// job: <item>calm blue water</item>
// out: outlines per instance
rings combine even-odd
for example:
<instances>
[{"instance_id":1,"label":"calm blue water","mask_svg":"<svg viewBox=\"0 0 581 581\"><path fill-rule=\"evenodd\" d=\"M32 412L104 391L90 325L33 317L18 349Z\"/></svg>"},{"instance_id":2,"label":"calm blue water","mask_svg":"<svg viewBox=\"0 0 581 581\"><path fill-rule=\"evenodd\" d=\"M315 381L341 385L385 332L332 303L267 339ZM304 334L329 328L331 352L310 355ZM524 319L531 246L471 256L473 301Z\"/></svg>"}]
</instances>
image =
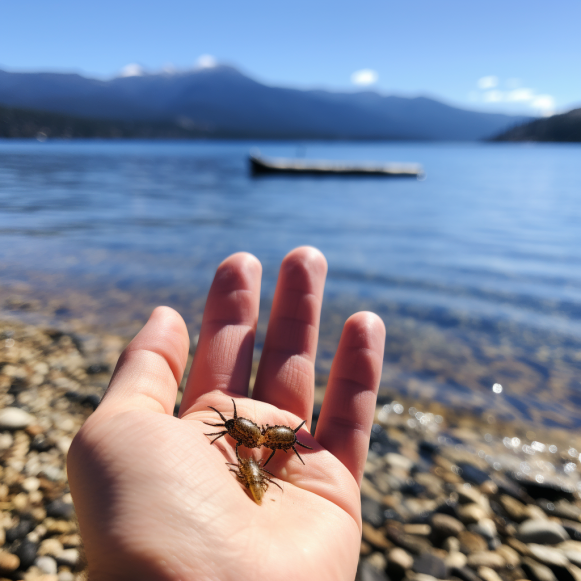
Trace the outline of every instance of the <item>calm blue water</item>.
<instances>
[{"instance_id":1,"label":"calm blue water","mask_svg":"<svg viewBox=\"0 0 581 581\"><path fill-rule=\"evenodd\" d=\"M540 391L560 366L568 367L567 398L580 394L581 347L581 146L573 145L443 144L413 143L352 144L319 143L300 148L295 143L205 142L33 142L0 140L0 265L5 279L27 279L32 271L56 274L72 286L80 285L107 300L104 288L149 293L152 301L174 289L176 303L187 301L181 296L205 294L217 264L229 254L243 249L256 255L264 265L264 297L272 294L280 259L293 247L309 243L324 251L329 263L327 294L331 305L347 310L360 305L375 309L396 326L415 325L423 346L428 327L445 339L450 333L470 346L476 362L481 344L509 342L515 360L529 357L531 368L546 366L537 383ZM256 146L266 155L293 156L302 149L308 158L416 162L422 163L428 179L250 177L246 160L247 152ZM394 377L426 374L403 364ZM336 328L328 324L329 346L335 338ZM549 358L537 354L547 344L550 350Z\"/></svg>"}]
</instances>

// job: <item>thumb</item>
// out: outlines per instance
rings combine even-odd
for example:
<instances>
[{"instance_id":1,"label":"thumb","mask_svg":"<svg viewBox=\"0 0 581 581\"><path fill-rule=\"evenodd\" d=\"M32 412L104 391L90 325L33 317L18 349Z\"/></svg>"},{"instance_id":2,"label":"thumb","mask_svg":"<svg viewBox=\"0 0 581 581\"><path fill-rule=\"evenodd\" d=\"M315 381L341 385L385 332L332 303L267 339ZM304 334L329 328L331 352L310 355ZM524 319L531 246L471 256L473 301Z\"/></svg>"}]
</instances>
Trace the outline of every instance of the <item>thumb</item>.
<instances>
[{"instance_id":1,"label":"thumb","mask_svg":"<svg viewBox=\"0 0 581 581\"><path fill-rule=\"evenodd\" d=\"M174 310L168 307L156 307L146 324L125 349L119 359L108 388L99 407L105 408L110 412L124 411L130 409L147 409L167 414L173 414L177 390L186 366L189 347L189 339L186 326L181 316Z\"/></svg>"}]
</instances>

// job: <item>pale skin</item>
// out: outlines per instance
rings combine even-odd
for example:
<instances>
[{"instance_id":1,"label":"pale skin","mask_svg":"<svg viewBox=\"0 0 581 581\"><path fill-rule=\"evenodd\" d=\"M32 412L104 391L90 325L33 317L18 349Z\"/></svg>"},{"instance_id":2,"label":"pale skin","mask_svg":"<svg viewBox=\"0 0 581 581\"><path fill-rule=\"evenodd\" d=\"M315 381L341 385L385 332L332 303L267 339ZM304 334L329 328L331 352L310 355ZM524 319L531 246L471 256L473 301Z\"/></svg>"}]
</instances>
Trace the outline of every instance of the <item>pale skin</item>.
<instances>
[{"instance_id":1,"label":"pale skin","mask_svg":"<svg viewBox=\"0 0 581 581\"><path fill-rule=\"evenodd\" d=\"M373 313L359 312L346 321L335 356L315 436L309 434L314 398L314 365L327 264L322 254L314 248L300 247L289 253L282 263L253 394L249 399L248 390L259 305L261 266L256 258L246 253L233 254L219 266L208 297L196 352L177 419L172 415L177 391L186 364L190 340L182 316L168 307L158 307L121 356L104 399L73 441L68 458L68 473L87 558L90 581L138 580L143 581L257 580L327 581L354 580L361 539L360 484L364 469L382 366L385 331L382 321ZM304 418L308 421L296 437L314 450L299 449L305 465L291 452L278 451L267 467L284 491L271 484L258 506L224 463L235 462L234 441L227 435L212 445L205 433L217 431L201 422L215 422L218 415L207 407L217 407L228 419L232 417L231 397L235 398L239 415L260 424L298 426ZM267 458L270 450L239 448L243 457Z\"/></svg>"}]
</instances>

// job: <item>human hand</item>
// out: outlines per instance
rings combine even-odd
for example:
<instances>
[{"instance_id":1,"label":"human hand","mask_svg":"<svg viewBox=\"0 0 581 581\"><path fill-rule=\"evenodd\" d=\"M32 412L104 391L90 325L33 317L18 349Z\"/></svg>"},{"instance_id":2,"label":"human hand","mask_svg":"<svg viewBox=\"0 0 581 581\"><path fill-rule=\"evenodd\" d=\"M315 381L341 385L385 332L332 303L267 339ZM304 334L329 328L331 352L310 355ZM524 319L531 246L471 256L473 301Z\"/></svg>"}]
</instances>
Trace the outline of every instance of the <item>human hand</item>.
<instances>
[{"instance_id":1,"label":"human hand","mask_svg":"<svg viewBox=\"0 0 581 581\"><path fill-rule=\"evenodd\" d=\"M252 398L247 398L259 304L261 267L257 259L243 252L229 257L219 266L207 300L199 341L177 419L172 415L177 391L187 360L189 342L186 327L180 315L168 307L159 307L121 355L104 399L75 437L68 456L68 475L86 552L90 581L109 580L172 581L207 580L268 581L283 580L354 580L361 538L360 483L364 469L382 365L385 330L382 321L372 313L359 313L347 319L333 364L315 436L303 428L297 434L298 440L314 449L299 448L305 466L291 450L288 454L278 451L267 466L284 491L271 484L260 506L253 502L225 463L236 462L233 441L228 435L213 444L205 433L220 431L203 423L220 421L212 406L231 419L233 396L240 416L260 424L298 426L304 418L310 428L314 395L314 368L321 305L327 266L321 252L305 246L288 253L282 264ZM267 457L271 450L240 448L241 456Z\"/></svg>"}]
</instances>

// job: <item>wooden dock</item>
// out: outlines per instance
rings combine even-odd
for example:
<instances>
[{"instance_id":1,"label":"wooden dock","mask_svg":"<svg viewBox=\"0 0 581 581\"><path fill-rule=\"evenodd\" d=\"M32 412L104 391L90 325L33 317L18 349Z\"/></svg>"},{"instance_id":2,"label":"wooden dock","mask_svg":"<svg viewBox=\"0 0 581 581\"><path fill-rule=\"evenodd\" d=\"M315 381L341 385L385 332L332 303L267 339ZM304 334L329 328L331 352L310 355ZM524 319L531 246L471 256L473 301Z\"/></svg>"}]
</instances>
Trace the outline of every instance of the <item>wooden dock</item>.
<instances>
[{"instance_id":1,"label":"wooden dock","mask_svg":"<svg viewBox=\"0 0 581 581\"><path fill-rule=\"evenodd\" d=\"M271 174L304 175L364 176L403 177L420 177L424 175L422 167L418 164L411 164L389 163L385 164L316 160L311 160L287 158L266 158L251 154L249 158L252 175L257 176Z\"/></svg>"}]
</instances>

